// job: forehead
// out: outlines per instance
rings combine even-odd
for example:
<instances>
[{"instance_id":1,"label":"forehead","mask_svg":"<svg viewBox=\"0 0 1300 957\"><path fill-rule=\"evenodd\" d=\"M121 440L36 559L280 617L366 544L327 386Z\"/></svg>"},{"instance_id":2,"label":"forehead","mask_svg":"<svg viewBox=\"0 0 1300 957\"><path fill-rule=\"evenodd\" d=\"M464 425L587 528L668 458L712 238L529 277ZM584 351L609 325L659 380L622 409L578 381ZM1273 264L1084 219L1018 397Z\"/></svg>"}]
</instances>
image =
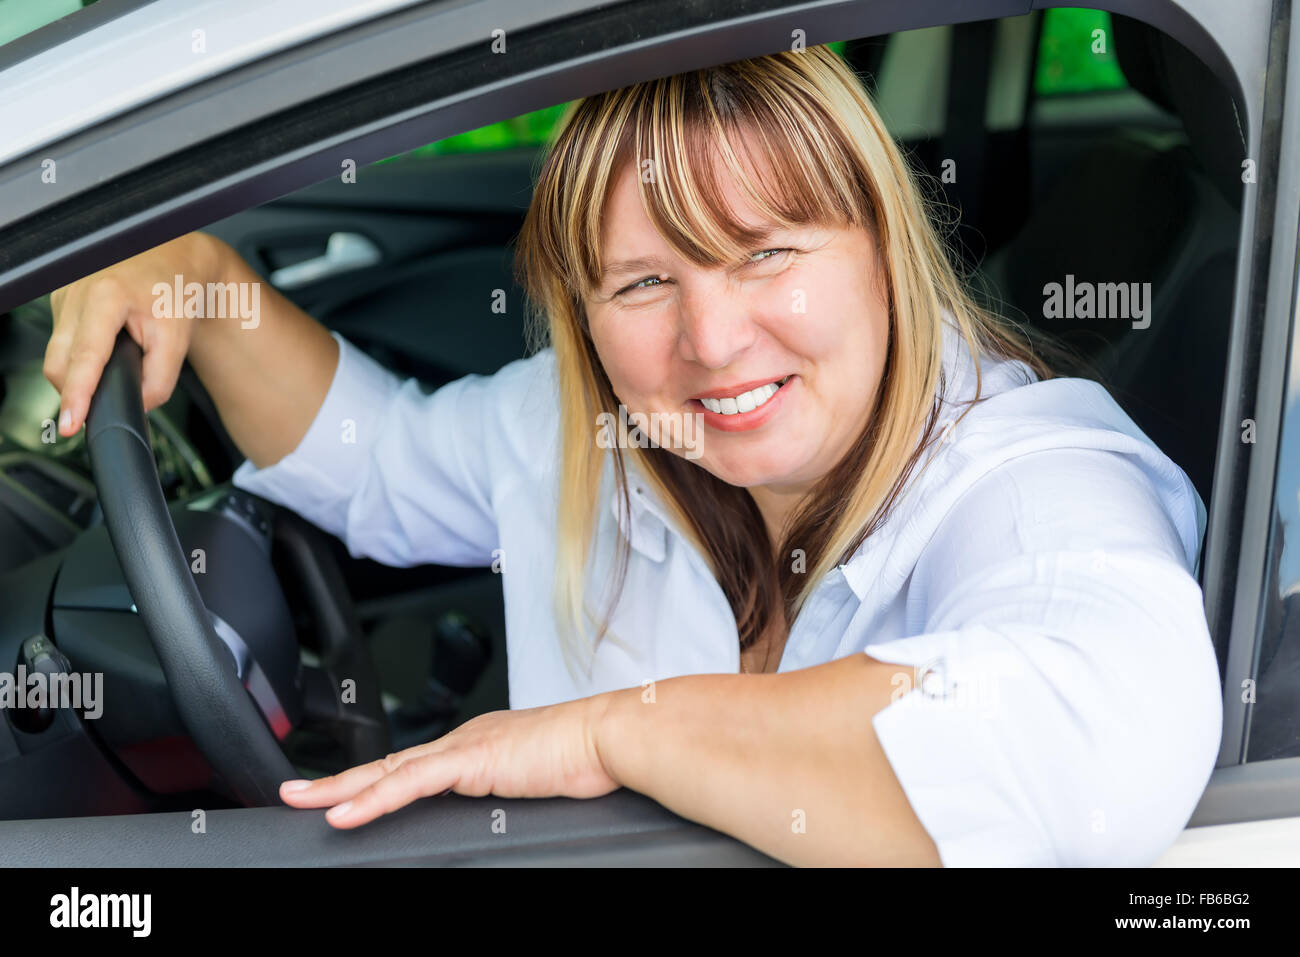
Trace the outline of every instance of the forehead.
<instances>
[{"instance_id":1,"label":"forehead","mask_svg":"<svg viewBox=\"0 0 1300 957\"><path fill-rule=\"evenodd\" d=\"M644 188L648 200L656 170L652 160L641 158L625 160L612 178L601 221L601 263L606 264L626 254L644 253L647 247L668 248L672 245L658 230L646 210L642 197ZM720 209L716 211L722 220L756 232L769 230L778 225L755 206L720 159L715 159L703 174L716 188ZM755 185L764 181L770 173L770 165L748 136L742 136L743 144L737 147L738 157Z\"/></svg>"}]
</instances>

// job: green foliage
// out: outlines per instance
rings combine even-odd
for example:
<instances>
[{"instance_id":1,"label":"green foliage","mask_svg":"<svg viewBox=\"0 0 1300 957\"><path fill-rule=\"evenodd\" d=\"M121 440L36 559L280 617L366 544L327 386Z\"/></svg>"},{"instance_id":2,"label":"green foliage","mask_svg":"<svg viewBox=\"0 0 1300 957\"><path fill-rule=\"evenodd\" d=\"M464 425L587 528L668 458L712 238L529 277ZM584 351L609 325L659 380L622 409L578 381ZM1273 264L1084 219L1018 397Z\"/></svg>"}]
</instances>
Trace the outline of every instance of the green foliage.
<instances>
[{"instance_id":1,"label":"green foliage","mask_svg":"<svg viewBox=\"0 0 1300 957\"><path fill-rule=\"evenodd\" d=\"M1034 86L1035 93L1040 96L1117 89L1128 86L1114 54L1112 23L1109 14L1103 11L1075 8L1053 8L1045 11ZM1093 52L1099 41L1094 35L1095 30L1102 30L1101 38L1104 42L1104 52Z\"/></svg>"},{"instance_id":2,"label":"green foliage","mask_svg":"<svg viewBox=\"0 0 1300 957\"><path fill-rule=\"evenodd\" d=\"M475 129L443 139L382 162L408 157L484 151L539 145L545 141L553 126L567 104L559 104Z\"/></svg>"}]
</instances>

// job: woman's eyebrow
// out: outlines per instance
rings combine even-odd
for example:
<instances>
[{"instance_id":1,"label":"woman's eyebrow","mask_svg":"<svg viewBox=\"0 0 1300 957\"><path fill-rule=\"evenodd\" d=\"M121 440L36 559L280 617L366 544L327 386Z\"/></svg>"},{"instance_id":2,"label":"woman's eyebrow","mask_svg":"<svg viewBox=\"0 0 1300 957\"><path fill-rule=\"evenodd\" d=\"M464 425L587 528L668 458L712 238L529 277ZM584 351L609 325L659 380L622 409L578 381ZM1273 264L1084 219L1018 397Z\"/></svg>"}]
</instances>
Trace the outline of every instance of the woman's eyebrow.
<instances>
[{"instance_id":1,"label":"woman's eyebrow","mask_svg":"<svg viewBox=\"0 0 1300 957\"><path fill-rule=\"evenodd\" d=\"M662 272L665 268L662 260L654 257L641 257L612 263L605 267L600 274L599 281L602 285L607 279L618 275Z\"/></svg>"},{"instance_id":2,"label":"woman's eyebrow","mask_svg":"<svg viewBox=\"0 0 1300 957\"><path fill-rule=\"evenodd\" d=\"M610 278L620 275L647 273L659 274L667 268L662 260L656 257L639 257L611 263L600 272L598 282L602 285ZM774 235L786 232L782 227L775 225L754 228L755 232L754 244L760 246L770 241Z\"/></svg>"}]
</instances>

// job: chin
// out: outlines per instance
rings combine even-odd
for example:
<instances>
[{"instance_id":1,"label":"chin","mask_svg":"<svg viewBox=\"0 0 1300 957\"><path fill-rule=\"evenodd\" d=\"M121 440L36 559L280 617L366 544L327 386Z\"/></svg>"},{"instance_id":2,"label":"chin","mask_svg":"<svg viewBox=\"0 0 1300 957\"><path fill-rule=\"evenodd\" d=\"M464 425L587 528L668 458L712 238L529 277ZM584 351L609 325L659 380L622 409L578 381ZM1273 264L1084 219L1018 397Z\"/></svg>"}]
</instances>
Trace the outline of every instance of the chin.
<instances>
[{"instance_id":1,"label":"chin","mask_svg":"<svg viewBox=\"0 0 1300 957\"><path fill-rule=\"evenodd\" d=\"M781 463L757 461L733 461L711 462L707 456L695 463L705 468L720 480L736 487L749 488L772 485L783 485L793 480L795 473L788 461Z\"/></svg>"}]
</instances>

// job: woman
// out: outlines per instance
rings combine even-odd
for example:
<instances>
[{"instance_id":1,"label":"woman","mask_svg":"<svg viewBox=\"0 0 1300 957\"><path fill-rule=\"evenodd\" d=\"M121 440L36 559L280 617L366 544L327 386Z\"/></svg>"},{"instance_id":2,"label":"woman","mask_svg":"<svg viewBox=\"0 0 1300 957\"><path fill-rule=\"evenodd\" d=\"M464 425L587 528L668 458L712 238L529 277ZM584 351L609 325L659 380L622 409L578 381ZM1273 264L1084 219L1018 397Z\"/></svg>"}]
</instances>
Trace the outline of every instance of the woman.
<instances>
[{"instance_id":1,"label":"woman","mask_svg":"<svg viewBox=\"0 0 1300 957\"><path fill-rule=\"evenodd\" d=\"M1212 770L1221 729L1218 674L1194 572L1206 515L1192 485L1092 380L1060 377L1022 337L974 305L949 264L905 163L853 73L823 47L643 83L574 104L557 129L518 243L523 284L548 324L550 346L490 377L468 376L427 396L268 290L261 322L154 320L146 304L153 282L172 277L257 282L229 248L201 234L184 237L59 291L45 373L62 392L65 436L79 428L112 339L124 323L145 350L145 407L165 400L187 355L247 458L234 483L289 506L344 539L351 553L390 563L494 564L504 572L511 709L479 716L439 739L325 779L284 783L282 799L351 829L428 794L595 797L624 785L792 864L1148 864L1182 829Z\"/></svg>"}]
</instances>

